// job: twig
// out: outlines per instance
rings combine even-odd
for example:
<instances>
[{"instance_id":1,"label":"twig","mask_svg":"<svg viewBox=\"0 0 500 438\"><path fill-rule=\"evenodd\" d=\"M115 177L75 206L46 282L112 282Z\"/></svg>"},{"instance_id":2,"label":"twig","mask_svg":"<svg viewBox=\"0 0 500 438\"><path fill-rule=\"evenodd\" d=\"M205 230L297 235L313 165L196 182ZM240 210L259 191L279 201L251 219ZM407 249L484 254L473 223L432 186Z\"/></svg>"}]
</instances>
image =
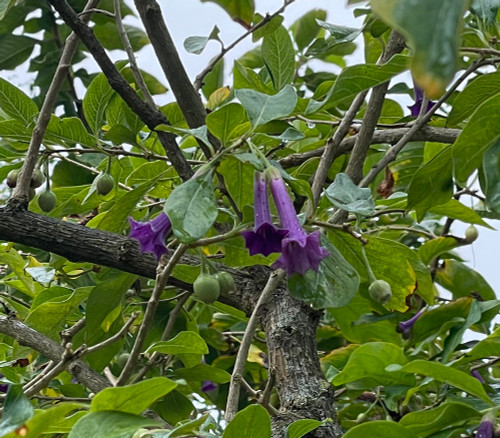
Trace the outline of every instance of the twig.
<instances>
[{"instance_id":1,"label":"twig","mask_svg":"<svg viewBox=\"0 0 500 438\"><path fill-rule=\"evenodd\" d=\"M243 34L226 47L222 47L221 52L211 60L207 66L196 76L194 83L194 89L198 92L203 85L203 81L206 75L211 72L217 63L231 50L247 37L253 33L258 29L262 27L269 22L276 16L282 13L286 8L290 4L295 0L290 0L285 2L284 2L283 6L273 13L272 14L268 14L258 23L253 26L249 29Z\"/></svg>"},{"instance_id":2,"label":"twig","mask_svg":"<svg viewBox=\"0 0 500 438\"><path fill-rule=\"evenodd\" d=\"M373 166L365 177L361 181L358 185L361 187L366 187L373 181L380 171L396 158L398 154L411 139L414 134L427 123L435 112L453 93L464 80L473 72L482 66L490 63L492 61L481 59L469 66L466 70L432 107L425 114L421 115L420 114L414 124L398 142L398 143L389 149L381 160L380 160Z\"/></svg>"},{"instance_id":3,"label":"twig","mask_svg":"<svg viewBox=\"0 0 500 438\"><path fill-rule=\"evenodd\" d=\"M437 236L430 232L412 227L408 227L395 225L386 225L388 226L383 226L372 229L365 231L366 234L371 234L383 231L391 230L398 231L404 231L409 233L420 234L434 240Z\"/></svg>"},{"instance_id":4,"label":"twig","mask_svg":"<svg viewBox=\"0 0 500 438\"><path fill-rule=\"evenodd\" d=\"M491 55L496 56L500 56L500 51L490 48L479 48L465 47L461 47L458 52L466 52L478 54L482 56Z\"/></svg>"},{"instance_id":5,"label":"twig","mask_svg":"<svg viewBox=\"0 0 500 438\"><path fill-rule=\"evenodd\" d=\"M175 251L165 267L159 266L155 285L144 314L142 322L137 334L136 339L132 348L128 359L120 375L117 380L117 386L122 386L128 381L136 365L146 337L153 320L159 300L167 281L171 273L183 254L187 249L187 245L181 244Z\"/></svg>"},{"instance_id":6,"label":"twig","mask_svg":"<svg viewBox=\"0 0 500 438\"><path fill-rule=\"evenodd\" d=\"M238 236L245 227L243 226L239 226L226 233L219 235L198 240L189 245L190 248L195 247L206 246L224 241L231 238Z\"/></svg>"},{"instance_id":7,"label":"twig","mask_svg":"<svg viewBox=\"0 0 500 438\"><path fill-rule=\"evenodd\" d=\"M238 409L239 396L240 392L240 379L242 378L249 351L255 331L257 327L258 320L257 316L262 305L266 303L284 276L285 272L282 269L272 272L257 302L248 322L236 359L231 379L227 401L225 417L226 421L231 421L236 414Z\"/></svg>"},{"instance_id":8,"label":"twig","mask_svg":"<svg viewBox=\"0 0 500 438\"><path fill-rule=\"evenodd\" d=\"M161 341L167 340L170 336L170 334L173 329L178 316L187 300L191 294L191 292L184 292L179 298L179 300L176 305L169 314L169 318L163 332L161 337ZM154 352L148 360L145 366L138 372L136 377L134 378L133 383L140 381L146 374L151 367L155 364L157 360L160 355L158 352Z\"/></svg>"},{"instance_id":9,"label":"twig","mask_svg":"<svg viewBox=\"0 0 500 438\"><path fill-rule=\"evenodd\" d=\"M361 242L364 245L368 243L368 242L362 235L355 232L351 227L349 223L340 224L336 224L325 222L315 220L311 220L310 223L325 228L344 232L350 235Z\"/></svg>"},{"instance_id":10,"label":"twig","mask_svg":"<svg viewBox=\"0 0 500 438\"><path fill-rule=\"evenodd\" d=\"M62 341L63 345L65 345L72 340L75 335L82 329L85 327L86 319L87 318L83 317L72 326L66 329L62 330L60 334Z\"/></svg>"},{"instance_id":11,"label":"twig","mask_svg":"<svg viewBox=\"0 0 500 438\"><path fill-rule=\"evenodd\" d=\"M17 183L12 195L12 200L18 200L23 203L27 203L31 177L34 171L40 147L62 84L70 69L71 65L71 61L76 51L79 39L73 31L67 39L57 67L41 108L33 131L23 165L18 176ZM88 10L96 6L100 0L89 0L84 10ZM87 20L91 17L87 15Z\"/></svg>"}]
</instances>

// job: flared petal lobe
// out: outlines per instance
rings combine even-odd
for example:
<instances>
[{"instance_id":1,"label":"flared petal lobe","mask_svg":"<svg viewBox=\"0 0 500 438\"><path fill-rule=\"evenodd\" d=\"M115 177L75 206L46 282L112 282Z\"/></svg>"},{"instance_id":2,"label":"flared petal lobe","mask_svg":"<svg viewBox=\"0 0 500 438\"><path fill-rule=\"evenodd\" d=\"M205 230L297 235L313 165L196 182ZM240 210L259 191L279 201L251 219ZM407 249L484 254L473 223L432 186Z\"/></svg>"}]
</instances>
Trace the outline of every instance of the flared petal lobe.
<instances>
[{"instance_id":1,"label":"flared petal lobe","mask_svg":"<svg viewBox=\"0 0 500 438\"><path fill-rule=\"evenodd\" d=\"M153 253L158 261L162 255L168 253L168 250L165 244L165 240L171 229L171 223L167 215L163 212L152 220L147 222L139 222L129 217L129 221L131 229L130 232L129 237L135 239L139 242L141 252L144 253L149 252Z\"/></svg>"}]
</instances>

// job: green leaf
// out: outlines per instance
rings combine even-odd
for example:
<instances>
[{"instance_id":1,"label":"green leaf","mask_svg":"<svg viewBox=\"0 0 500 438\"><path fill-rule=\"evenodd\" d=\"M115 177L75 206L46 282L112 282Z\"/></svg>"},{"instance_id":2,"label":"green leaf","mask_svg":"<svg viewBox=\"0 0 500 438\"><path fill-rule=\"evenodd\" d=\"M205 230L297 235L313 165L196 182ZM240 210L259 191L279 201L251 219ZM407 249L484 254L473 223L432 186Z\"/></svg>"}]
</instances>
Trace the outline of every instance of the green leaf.
<instances>
[{"instance_id":1,"label":"green leaf","mask_svg":"<svg viewBox=\"0 0 500 438\"><path fill-rule=\"evenodd\" d=\"M174 377L184 379L189 382L192 381L200 382L205 380L209 380L215 383L222 384L227 383L231 380L231 375L227 372L221 369L202 363L190 368L181 368L174 371Z\"/></svg>"},{"instance_id":2,"label":"green leaf","mask_svg":"<svg viewBox=\"0 0 500 438\"><path fill-rule=\"evenodd\" d=\"M290 28L291 30L298 48L302 50L310 44L318 34L321 28L317 21L318 20L325 20L327 16L327 10L315 9L308 12L294 22Z\"/></svg>"},{"instance_id":3,"label":"green leaf","mask_svg":"<svg viewBox=\"0 0 500 438\"><path fill-rule=\"evenodd\" d=\"M360 388L369 388L381 385L392 385L399 384L411 386L415 385L415 378L402 372L394 373L386 371L387 366L394 364L405 365L408 361L401 348L391 343L381 342L373 342L362 345L353 352L343 370L333 378L332 383L337 386L362 380L357 387Z\"/></svg>"},{"instance_id":4,"label":"green leaf","mask_svg":"<svg viewBox=\"0 0 500 438\"><path fill-rule=\"evenodd\" d=\"M200 355L207 354L209 351L205 341L197 333L190 331L183 331L178 334L172 339L168 341L159 341L149 347L147 351L150 352L158 351L158 353L175 355L182 354L195 354Z\"/></svg>"},{"instance_id":5,"label":"green leaf","mask_svg":"<svg viewBox=\"0 0 500 438\"><path fill-rule=\"evenodd\" d=\"M500 72L493 73L482 75L474 79L453 101L453 106L446 122L447 126L456 126L461 122L471 116L480 105L486 100L499 94L500 86Z\"/></svg>"},{"instance_id":6,"label":"green leaf","mask_svg":"<svg viewBox=\"0 0 500 438\"><path fill-rule=\"evenodd\" d=\"M100 72L94 79L89 86L82 102L83 110L88 124L93 134L98 137L102 127L105 123L105 112L111 98L115 92L110 86L104 74Z\"/></svg>"},{"instance_id":7,"label":"green leaf","mask_svg":"<svg viewBox=\"0 0 500 438\"><path fill-rule=\"evenodd\" d=\"M464 372L451 367L436 362L432 362L425 360L415 360L401 367L393 368L395 369L390 371L399 373L403 372L412 374L421 374L432 378L439 381L447 383L451 385L483 400L488 403L492 403L483 386L477 379Z\"/></svg>"},{"instance_id":8,"label":"green leaf","mask_svg":"<svg viewBox=\"0 0 500 438\"><path fill-rule=\"evenodd\" d=\"M154 377L149 379L132 385L121 387L107 388L101 391L92 399L91 406L91 411L117 411L134 414L140 414L158 399L173 390L178 385L173 381L164 377Z\"/></svg>"},{"instance_id":9,"label":"green leaf","mask_svg":"<svg viewBox=\"0 0 500 438\"><path fill-rule=\"evenodd\" d=\"M219 38L219 30L217 26L215 26L211 32L207 37L197 36L191 36L185 39L184 44L184 48L190 53L197 54L201 54L209 40L216 40L220 41Z\"/></svg>"},{"instance_id":10,"label":"green leaf","mask_svg":"<svg viewBox=\"0 0 500 438\"><path fill-rule=\"evenodd\" d=\"M415 435L411 433L408 429L396 422L392 421L370 421L370 422L359 424L348 430L344 437L345 438L365 438L369 437L400 438L415 438Z\"/></svg>"},{"instance_id":11,"label":"green leaf","mask_svg":"<svg viewBox=\"0 0 500 438\"><path fill-rule=\"evenodd\" d=\"M236 414L232 421L230 421L222 436L224 438L271 438L271 426L270 415L263 406L254 404L246 407L246 408Z\"/></svg>"},{"instance_id":12,"label":"green leaf","mask_svg":"<svg viewBox=\"0 0 500 438\"><path fill-rule=\"evenodd\" d=\"M288 283L290 294L294 297L302 300L316 308L344 307L350 302L358 290L359 284L359 276L355 269L349 264L338 250L331 243L324 235L320 244L329 251L330 255L321 262L317 273L313 270L308 270L304 276L295 274L289 279Z\"/></svg>"},{"instance_id":13,"label":"green leaf","mask_svg":"<svg viewBox=\"0 0 500 438\"><path fill-rule=\"evenodd\" d=\"M5 34L0 37L0 70L13 70L27 60L30 56L35 46L40 41L23 35Z\"/></svg>"},{"instance_id":14,"label":"green leaf","mask_svg":"<svg viewBox=\"0 0 500 438\"><path fill-rule=\"evenodd\" d=\"M111 411L101 411L90 413L79 420L72 429L67 438L131 438L134 433L140 428L153 427L161 427L161 423L153 419L123 412Z\"/></svg>"},{"instance_id":15,"label":"green leaf","mask_svg":"<svg viewBox=\"0 0 500 438\"><path fill-rule=\"evenodd\" d=\"M22 426L34 415L34 410L29 400L24 395L22 385L18 384L10 384L7 393L3 406L3 412L0 427L0 436L4 436Z\"/></svg>"},{"instance_id":16,"label":"green leaf","mask_svg":"<svg viewBox=\"0 0 500 438\"><path fill-rule=\"evenodd\" d=\"M354 41L361 33L361 29L352 28L328 23L317 19L317 22L321 27L325 29L331 34L327 39L319 38L309 47L306 53L306 56L318 56L328 54L331 49L338 45Z\"/></svg>"},{"instance_id":17,"label":"green leaf","mask_svg":"<svg viewBox=\"0 0 500 438\"><path fill-rule=\"evenodd\" d=\"M203 82L202 91L204 96L208 100L212 94L214 92L223 86L225 78L224 75L224 58L223 58L217 62L214 67L205 77Z\"/></svg>"},{"instance_id":18,"label":"green leaf","mask_svg":"<svg viewBox=\"0 0 500 438\"><path fill-rule=\"evenodd\" d=\"M100 328L107 330L112 321L106 321L107 316L114 311L121 303L126 292L138 277L127 273L119 273L116 277L98 284L94 287L88 299L86 306L86 323L85 327L86 333L86 343L93 345L93 338ZM102 326L105 321L107 322L104 328Z\"/></svg>"},{"instance_id":19,"label":"green leaf","mask_svg":"<svg viewBox=\"0 0 500 438\"><path fill-rule=\"evenodd\" d=\"M223 175L227 190L238 207L241 210L244 206L253 204L253 178L254 170L253 166L248 163L243 162L232 156L228 156L227 158L223 159L217 171L222 175Z\"/></svg>"},{"instance_id":20,"label":"green leaf","mask_svg":"<svg viewBox=\"0 0 500 438\"><path fill-rule=\"evenodd\" d=\"M500 141L497 141L493 146L484 153L482 167L480 174L480 182L481 188L486 198L485 203L487 208L493 212L500 213Z\"/></svg>"},{"instance_id":21,"label":"green leaf","mask_svg":"<svg viewBox=\"0 0 500 438\"><path fill-rule=\"evenodd\" d=\"M312 431L316 429L324 423L318 420L308 419L301 419L296 421L295 421L289 425L286 429L287 438L300 438Z\"/></svg>"},{"instance_id":22,"label":"green leaf","mask_svg":"<svg viewBox=\"0 0 500 438\"><path fill-rule=\"evenodd\" d=\"M23 287L22 288L18 287L18 288L31 297L35 296L37 292L37 286L31 277L26 275L24 271L25 261L21 255L13 248L9 248L5 245L0 245L0 263L8 266L12 270L15 275L16 279L20 280Z\"/></svg>"},{"instance_id":23,"label":"green leaf","mask_svg":"<svg viewBox=\"0 0 500 438\"><path fill-rule=\"evenodd\" d=\"M224 9L230 16L233 20L241 24L248 29L253 20L254 12L254 0L240 0L236 1L232 0L202 0L202 2L206 2L210 1L218 5Z\"/></svg>"},{"instance_id":24,"label":"green leaf","mask_svg":"<svg viewBox=\"0 0 500 438\"><path fill-rule=\"evenodd\" d=\"M44 137L44 141L49 142L55 145L65 145L68 147L73 147L77 144L89 148L96 148L96 141L94 137L90 135L80 119L76 117L60 118L52 114Z\"/></svg>"},{"instance_id":25,"label":"green leaf","mask_svg":"<svg viewBox=\"0 0 500 438\"><path fill-rule=\"evenodd\" d=\"M454 424L462 424L473 418L481 418L482 414L472 407L463 403L450 402L432 409L418 411L409 413L402 418L399 423L407 428L409 432L413 433L418 436L430 436L437 432L441 431Z\"/></svg>"},{"instance_id":26,"label":"green leaf","mask_svg":"<svg viewBox=\"0 0 500 438\"><path fill-rule=\"evenodd\" d=\"M152 406L152 409L157 412L164 419L171 424L175 424L182 420L188 418L192 411L195 409L190 399L179 391L173 390Z\"/></svg>"},{"instance_id":27,"label":"green leaf","mask_svg":"<svg viewBox=\"0 0 500 438\"><path fill-rule=\"evenodd\" d=\"M428 210L434 207L445 204L451 199L453 192L452 169L451 161L452 157L452 151L451 147L447 147L428 162L418 169L411 181L408 190L408 209L414 209L417 213L418 220L421 221Z\"/></svg>"},{"instance_id":28,"label":"green leaf","mask_svg":"<svg viewBox=\"0 0 500 438\"><path fill-rule=\"evenodd\" d=\"M478 343L464 356L460 362L464 361L469 362L484 358L490 356L500 356L500 327L498 327L489 336L482 340Z\"/></svg>"},{"instance_id":29,"label":"green leaf","mask_svg":"<svg viewBox=\"0 0 500 438\"><path fill-rule=\"evenodd\" d=\"M193 420L183 422L178 426L167 434L168 438L185 438L199 435L197 433L201 427L206 423L209 416L208 412L207 413Z\"/></svg>"},{"instance_id":30,"label":"green leaf","mask_svg":"<svg viewBox=\"0 0 500 438\"><path fill-rule=\"evenodd\" d=\"M259 254L252 256L250 256L246 247L244 238L240 236L226 240L220 245L224 247L225 259L226 266L237 267L259 265L270 265L275 261L277 257L276 255L272 255L265 257Z\"/></svg>"},{"instance_id":31,"label":"green leaf","mask_svg":"<svg viewBox=\"0 0 500 438\"><path fill-rule=\"evenodd\" d=\"M296 92L292 86L287 85L277 94L272 96L250 89L240 89L235 91L236 96L240 101L247 112L249 118L254 128L273 120L288 116L294 109L297 102L297 96Z\"/></svg>"},{"instance_id":32,"label":"green leaf","mask_svg":"<svg viewBox=\"0 0 500 438\"><path fill-rule=\"evenodd\" d=\"M124 50L122 40L118 32L116 24L113 21L96 24L93 28L93 30L100 43L108 50ZM149 43L149 39L146 33L142 29L126 24L125 23L124 27L134 52L137 52Z\"/></svg>"},{"instance_id":33,"label":"green leaf","mask_svg":"<svg viewBox=\"0 0 500 438\"><path fill-rule=\"evenodd\" d=\"M263 37L262 48L262 55L265 64L271 76L275 90L279 91L286 85L291 83L294 77L295 71L295 51L288 31L282 25L273 32Z\"/></svg>"},{"instance_id":34,"label":"green leaf","mask_svg":"<svg viewBox=\"0 0 500 438\"><path fill-rule=\"evenodd\" d=\"M480 215L470 208L464 205L455 199L450 199L447 203L430 208L430 212L438 214L467 223L481 225L485 227L491 229L495 229L492 227L482 219Z\"/></svg>"},{"instance_id":35,"label":"green leaf","mask_svg":"<svg viewBox=\"0 0 500 438\"><path fill-rule=\"evenodd\" d=\"M481 166L484 154L500 137L500 127L494 116L500 109L500 100L494 95L482 103L476 110L453 145L452 150L454 173L460 183L465 183L467 179L474 170Z\"/></svg>"},{"instance_id":36,"label":"green leaf","mask_svg":"<svg viewBox=\"0 0 500 438\"><path fill-rule=\"evenodd\" d=\"M0 78L0 109L15 120L20 122L24 125L21 132L30 126L34 125L38 112L38 107L25 93L4 79ZM2 123L7 123L10 121L6 121Z\"/></svg>"},{"instance_id":37,"label":"green leaf","mask_svg":"<svg viewBox=\"0 0 500 438\"><path fill-rule=\"evenodd\" d=\"M491 25L497 22L496 20L499 8L499 2L496 0L472 0L471 11L477 16L480 21L486 25Z\"/></svg>"},{"instance_id":38,"label":"green leaf","mask_svg":"<svg viewBox=\"0 0 500 438\"><path fill-rule=\"evenodd\" d=\"M371 5L375 13L405 36L413 50L412 73L417 83L430 98L438 98L444 91L446 86L452 79L457 69L457 56L459 44L459 30L462 24L462 18L470 0L444 0L437 2L433 0L423 0L414 3L403 2L395 0L370 0Z\"/></svg>"},{"instance_id":39,"label":"green leaf","mask_svg":"<svg viewBox=\"0 0 500 438\"><path fill-rule=\"evenodd\" d=\"M207 127L211 133L221 140L222 145L228 146L231 141L236 139L242 134L241 130L241 126L248 121L245 111L242 105L233 102L221 107L207 115L206 122Z\"/></svg>"},{"instance_id":40,"label":"green leaf","mask_svg":"<svg viewBox=\"0 0 500 438\"><path fill-rule=\"evenodd\" d=\"M213 169L210 170L197 177L191 179L176 187L165 202L164 210L171 220L173 232L178 239L184 243L191 243L203 237L213 224L218 214L213 185Z\"/></svg>"},{"instance_id":41,"label":"green leaf","mask_svg":"<svg viewBox=\"0 0 500 438\"><path fill-rule=\"evenodd\" d=\"M418 249L418 253L423 263L427 265L438 256L442 254L452 250L461 245L455 238L451 237L439 237L434 239L427 241L421 245Z\"/></svg>"},{"instance_id":42,"label":"green leaf","mask_svg":"<svg viewBox=\"0 0 500 438\"><path fill-rule=\"evenodd\" d=\"M2 20L12 5L14 5L15 1L16 0L0 0L0 20Z\"/></svg>"},{"instance_id":43,"label":"green leaf","mask_svg":"<svg viewBox=\"0 0 500 438\"><path fill-rule=\"evenodd\" d=\"M407 66L408 57L404 55L394 55L387 63L382 65L369 64L357 65L345 68L330 87L321 101L311 99L305 111L305 115L310 115L322 109L329 109L347 101L352 99L362 91L388 81L394 76L406 70Z\"/></svg>"},{"instance_id":44,"label":"green leaf","mask_svg":"<svg viewBox=\"0 0 500 438\"><path fill-rule=\"evenodd\" d=\"M338 173L335 178L334 182L326 189L325 193L332 204L341 209L361 216L368 216L372 215L375 209L375 204L371 193L371 189L367 188L360 188L352 182L352 180L345 173Z\"/></svg>"}]
</instances>

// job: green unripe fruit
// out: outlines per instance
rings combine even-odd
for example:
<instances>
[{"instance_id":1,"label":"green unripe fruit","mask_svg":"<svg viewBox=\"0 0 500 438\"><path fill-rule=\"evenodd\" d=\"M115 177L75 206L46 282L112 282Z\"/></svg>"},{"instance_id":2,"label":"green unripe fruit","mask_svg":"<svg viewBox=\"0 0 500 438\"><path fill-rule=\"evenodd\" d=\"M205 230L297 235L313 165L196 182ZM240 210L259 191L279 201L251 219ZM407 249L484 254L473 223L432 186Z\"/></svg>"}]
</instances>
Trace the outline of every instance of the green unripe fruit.
<instances>
[{"instance_id":1,"label":"green unripe fruit","mask_svg":"<svg viewBox=\"0 0 500 438\"><path fill-rule=\"evenodd\" d=\"M385 304L391 300L392 296L392 292L391 287L386 281L382 280L374 280L370 285L368 291L371 298L375 301L381 304Z\"/></svg>"},{"instance_id":2,"label":"green unripe fruit","mask_svg":"<svg viewBox=\"0 0 500 438\"><path fill-rule=\"evenodd\" d=\"M214 302L218 299L220 292L220 288L218 280L211 275L207 274L200 274L193 284L193 288L195 296L200 300L207 304L210 304Z\"/></svg>"},{"instance_id":3,"label":"green unripe fruit","mask_svg":"<svg viewBox=\"0 0 500 438\"><path fill-rule=\"evenodd\" d=\"M44 176L41 171L37 169L37 170L34 171L31 178L30 185L33 188L37 188L41 186L44 182L45 180Z\"/></svg>"},{"instance_id":4,"label":"green unripe fruit","mask_svg":"<svg viewBox=\"0 0 500 438\"><path fill-rule=\"evenodd\" d=\"M222 271L217 273L214 276L217 280L219 284L220 290L220 294L223 296L227 296L228 293L231 292L235 291L235 285L233 277L230 273Z\"/></svg>"},{"instance_id":5,"label":"green unripe fruit","mask_svg":"<svg viewBox=\"0 0 500 438\"><path fill-rule=\"evenodd\" d=\"M357 416L356 421L357 424L362 423L366 421L368 416L367 415L366 413L361 413Z\"/></svg>"},{"instance_id":6,"label":"green unripe fruit","mask_svg":"<svg viewBox=\"0 0 500 438\"><path fill-rule=\"evenodd\" d=\"M465 234L465 242L469 244L472 243L477 240L479 233L477 229L474 225L471 225L466 229Z\"/></svg>"},{"instance_id":7,"label":"green unripe fruit","mask_svg":"<svg viewBox=\"0 0 500 438\"><path fill-rule=\"evenodd\" d=\"M52 191L44 190L38 197L38 204L41 210L45 212L50 212L55 207L57 200L56 196Z\"/></svg>"},{"instance_id":8,"label":"green unripe fruit","mask_svg":"<svg viewBox=\"0 0 500 438\"><path fill-rule=\"evenodd\" d=\"M110 174L106 173L101 173L96 179L96 190L98 194L104 196L108 194L113 190L114 186L114 180L112 176Z\"/></svg>"},{"instance_id":9,"label":"green unripe fruit","mask_svg":"<svg viewBox=\"0 0 500 438\"><path fill-rule=\"evenodd\" d=\"M6 180L6 184L11 188L15 188L17 183L18 173L19 175L19 170L17 169L13 170L11 170L7 175Z\"/></svg>"}]
</instances>

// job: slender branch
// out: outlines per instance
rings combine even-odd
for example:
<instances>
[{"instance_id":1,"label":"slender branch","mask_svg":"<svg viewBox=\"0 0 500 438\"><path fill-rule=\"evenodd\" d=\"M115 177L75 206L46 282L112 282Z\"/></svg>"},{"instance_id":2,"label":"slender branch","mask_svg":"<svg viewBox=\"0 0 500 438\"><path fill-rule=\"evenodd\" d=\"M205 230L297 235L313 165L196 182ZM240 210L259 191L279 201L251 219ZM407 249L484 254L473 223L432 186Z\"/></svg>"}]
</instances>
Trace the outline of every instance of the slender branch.
<instances>
[{"instance_id":1,"label":"slender branch","mask_svg":"<svg viewBox=\"0 0 500 438\"><path fill-rule=\"evenodd\" d=\"M402 231L410 233L419 234L429 238L434 239L438 237L434 234L425 230L412 227L408 227L395 225L386 225L388 226L383 226L372 229L365 231L365 234L371 234L383 231L392 231L390 230L398 231Z\"/></svg>"},{"instance_id":2,"label":"slender branch","mask_svg":"<svg viewBox=\"0 0 500 438\"><path fill-rule=\"evenodd\" d=\"M46 130L62 84L70 71L71 61L76 51L79 38L73 31L67 39L57 67L41 108L33 131L25 158L17 180L17 184L13 191L12 198L27 204L31 177L34 171L40 147ZM85 8L86 10L95 7L99 2L99 0L89 0ZM87 20L91 17L88 14Z\"/></svg>"},{"instance_id":3,"label":"slender branch","mask_svg":"<svg viewBox=\"0 0 500 438\"><path fill-rule=\"evenodd\" d=\"M123 77L119 72L87 24L82 21L75 12L68 4L66 0L48 0L59 13L68 26L77 34L88 49L98 64L108 81L110 85L149 128L153 130L157 126L161 124L168 124L168 118L156 108L152 108L149 104L143 101ZM183 180L189 179L193 173L191 169L177 144L173 134L160 131L157 135L175 169Z\"/></svg>"},{"instance_id":4,"label":"slender branch","mask_svg":"<svg viewBox=\"0 0 500 438\"><path fill-rule=\"evenodd\" d=\"M381 160L371 168L367 175L364 177L358 185L361 187L366 187L373 181L380 171L396 158L398 154L411 139L415 133L427 123L435 112L453 93L458 87L469 75L482 66L491 63L491 60L480 59L469 66L466 70L431 108L424 114L419 116L415 122L415 123L398 142L398 143L389 149Z\"/></svg>"},{"instance_id":5,"label":"slender branch","mask_svg":"<svg viewBox=\"0 0 500 438\"><path fill-rule=\"evenodd\" d=\"M461 129L441 128L427 126L423 126L412 134L410 141L428 141L444 143L453 143L461 132ZM400 128L375 131L371 140L371 144L396 144L401 138L407 134L411 127L406 128ZM303 153L297 154L292 154L279 160L279 162L283 168L289 168L298 166L309 159L321 156L325 151L327 146ZM352 150L358 136L356 135L343 139L334 153L333 159ZM333 139L328 142L329 145Z\"/></svg>"},{"instance_id":6,"label":"slender branch","mask_svg":"<svg viewBox=\"0 0 500 438\"><path fill-rule=\"evenodd\" d=\"M155 285L144 314L142 322L137 334L136 339L132 348L128 359L120 375L117 380L117 386L124 385L130 377L136 365L145 340L146 336L153 321L153 318L157 308L160 297L171 273L183 254L187 249L187 245L181 244L175 251L165 267L159 266Z\"/></svg>"},{"instance_id":7,"label":"slender branch","mask_svg":"<svg viewBox=\"0 0 500 438\"><path fill-rule=\"evenodd\" d=\"M225 417L226 421L231 421L236 414L238 409L239 396L240 392L240 383L239 379L242 378L249 351L258 322L258 314L261 306L267 302L271 295L283 278L285 274L283 270L278 270L271 273L267 283L262 292L256 304L248 322L236 359L231 379L228 397L227 400Z\"/></svg>"},{"instance_id":8,"label":"slender branch","mask_svg":"<svg viewBox=\"0 0 500 438\"><path fill-rule=\"evenodd\" d=\"M247 37L252 34L258 29L262 27L269 22L275 17L280 14L285 10L288 5L294 2L294 0L290 0L285 2L284 2L283 6L278 9L278 10L271 14L267 14L261 21L253 26L249 29L243 34L226 47L222 47L220 53L212 59L209 63L196 77L194 82L194 86L195 90L199 91L203 85L203 81L206 75L212 71L215 66L224 56L241 42Z\"/></svg>"},{"instance_id":9,"label":"slender branch","mask_svg":"<svg viewBox=\"0 0 500 438\"><path fill-rule=\"evenodd\" d=\"M63 345L64 345L71 341L76 334L85 327L86 321L86 319L87 318L83 317L72 326L68 328L63 330L60 334L60 336L62 340Z\"/></svg>"}]
</instances>

